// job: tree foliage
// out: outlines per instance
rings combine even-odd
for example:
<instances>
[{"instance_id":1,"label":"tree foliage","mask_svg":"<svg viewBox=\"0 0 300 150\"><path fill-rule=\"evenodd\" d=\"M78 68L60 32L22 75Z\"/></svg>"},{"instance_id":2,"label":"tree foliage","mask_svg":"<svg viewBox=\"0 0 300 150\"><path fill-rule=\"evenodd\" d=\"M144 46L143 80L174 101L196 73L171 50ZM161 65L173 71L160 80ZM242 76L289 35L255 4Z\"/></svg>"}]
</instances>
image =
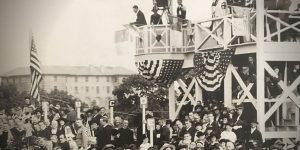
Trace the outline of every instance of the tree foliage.
<instances>
[{"instance_id":1,"label":"tree foliage","mask_svg":"<svg viewBox=\"0 0 300 150\"><path fill-rule=\"evenodd\" d=\"M167 111L168 109L168 98L167 100L168 91L167 87L164 85L159 85L147 80L140 75L132 75L127 78L123 79L123 83L116 88L114 89L113 94L117 98L116 109L117 111L132 112L136 112L139 110L140 104L140 97L144 96L148 98L148 109L152 111Z\"/></svg>"},{"instance_id":2,"label":"tree foliage","mask_svg":"<svg viewBox=\"0 0 300 150\"><path fill-rule=\"evenodd\" d=\"M24 99L27 97L30 97L30 94L27 92L18 92L18 91L15 85L3 85L1 86L0 87L0 106L5 109L10 109L11 107L18 106L23 106L25 103ZM46 91L42 90L43 91L40 91L41 96L41 100L45 100L49 102L50 104L54 105L58 104L62 106L70 105L74 105L77 99L71 95L70 95L65 91L54 90L48 93ZM82 107L87 107L87 104L82 102Z\"/></svg>"},{"instance_id":3,"label":"tree foliage","mask_svg":"<svg viewBox=\"0 0 300 150\"><path fill-rule=\"evenodd\" d=\"M5 86L0 86L0 107L6 109L8 109L15 106L22 106L24 105L24 101L25 97L29 96L29 94L25 92L18 92L16 87L13 85L9 85Z\"/></svg>"}]
</instances>

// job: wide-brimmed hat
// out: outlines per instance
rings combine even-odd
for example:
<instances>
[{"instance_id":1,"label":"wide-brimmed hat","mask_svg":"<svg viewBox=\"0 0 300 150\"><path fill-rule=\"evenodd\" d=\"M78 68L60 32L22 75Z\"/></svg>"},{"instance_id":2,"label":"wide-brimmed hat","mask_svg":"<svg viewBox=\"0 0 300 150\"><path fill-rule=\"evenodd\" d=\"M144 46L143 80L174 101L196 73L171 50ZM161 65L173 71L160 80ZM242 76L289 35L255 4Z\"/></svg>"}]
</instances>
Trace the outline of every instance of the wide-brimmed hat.
<instances>
[{"instance_id":1,"label":"wide-brimmed hat","mask_svg":"<svg viewBox=\"0 0 300 150\"><path fill-rule=\"evenodd\" d=\"M65 118L60 117L62 118L57 119L57 122L64 121L66 123L69 121Z\"/></svg>"}]
</instances>

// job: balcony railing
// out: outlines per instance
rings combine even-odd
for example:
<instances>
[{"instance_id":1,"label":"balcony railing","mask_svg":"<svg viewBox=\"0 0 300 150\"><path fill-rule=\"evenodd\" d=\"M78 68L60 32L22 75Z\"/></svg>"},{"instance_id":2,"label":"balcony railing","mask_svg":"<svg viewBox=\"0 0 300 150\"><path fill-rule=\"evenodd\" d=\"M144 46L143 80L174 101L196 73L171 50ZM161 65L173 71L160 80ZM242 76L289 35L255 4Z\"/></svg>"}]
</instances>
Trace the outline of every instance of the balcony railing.
<instances>
[{"instance_id":1,"label":"balcony railing","mask_svg":"<svg viewBox=\"0 0 300 150\"><path fill-rule=\"evenodd\" d=\"M251 12L249 18L246 22L245 26L241 26L236 28L241 28L250 32L249 37L243 36L235 35L233 31L234 26L233 22L233 18L231 14L227 15L228 16L214 18L199 22L196 25L196 34L199 34L196 39L198 43L196 45L198 50L203 50L214 49L238 46L238 45L253 44L256 42L256 12ZM209 28L207 24L212 24ZM246 29L246 24L248 24Z\"/></svg>"},{"instance_id":2,"label":"balcony railing","mask_svg":"<svg viewBox=\"0 0 300 150\"><path fill-rule=\"evenodd\" d=\"M265 16L265 38L264 40L268 42L298 42L300 37L300 11L296 11L278 10L266 10L264 14Z\"/></svg>"},{"instance_id":3,"label":"balcony railing","mask_svg":"<svg viewBox=\"0 0 300 150\"><path fill-rule=\"evenodd\" d=\"M137 55L150 53L183 53L191 51L194 51L194 44L195 42L194 31L193 27L187 28L183 28L178 31L175 26L167 25L148 25L146 26L142 26L138 28L139 30L139 36L136 37L136 53Z\"/></svg>"}]
</instances>

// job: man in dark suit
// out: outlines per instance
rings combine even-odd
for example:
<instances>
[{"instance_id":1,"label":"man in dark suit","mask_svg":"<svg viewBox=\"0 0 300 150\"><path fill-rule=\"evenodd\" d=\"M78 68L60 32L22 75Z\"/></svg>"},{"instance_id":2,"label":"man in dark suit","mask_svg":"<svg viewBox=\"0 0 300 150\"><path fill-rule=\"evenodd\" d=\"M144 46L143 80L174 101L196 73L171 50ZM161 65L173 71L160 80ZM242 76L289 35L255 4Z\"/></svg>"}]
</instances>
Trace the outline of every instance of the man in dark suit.
<instances>
[{"instance_id":1,"label":"man in dark suit","mask_svg":"<svg viewBox=\"0 0 300 150\"><path fill-rule=\"evenodd\" d=\"M152 9L153 14L151 15L150 22L151 25L155 25L162 24L162 20L161 15L160 16L157 12L157 9L155 8Z\"/></svg>"},{"instance_id":2,"label":"man in dark suit","mask_svg":"<svg viewBox=\"0 0 300 150\"><path fill-rule=\"evenodd\" d=\"M258 122L257 121L253 121L251 122L251 126L250 131L249 129L246 133L246 146L248 147L253 144L250 144L256 142L259 144L262 144L263 141L261 132L257 129Z\"/></svg>"},{"instance_id":3,"label":"man in dark suit","mask_svg":"<svg viewBox=\"0 0 300 150\"><path fill-rule=\"evenodd\" d=\"M102 117L100 120L100 124L101 126L97 132L96 135L97 144L101 150L105 145L109 144L112 144L111 139L112 132L112 128L108 123L108 118L106 117Z\"/></svg>"},{"instance_id":4,"label":"man in dark suit","mask_svg":"<svg viewBox=\"0 0 300 150\"><path fill-rule=\"evenodd\" d=\"M207 125L207 126L211 126L212 128L212 129L216 135L220 135L221 132L220 127L219 127L217 122L215 121L213 112L208 112L207 117L208 115L208 121L209 121Z\"/></svg>"},{"instance_id":5,"label":"man in dark suit","mask_svg":"<svg viewBox=\"0 0 300 150\"><path fill-rule=\"evenodd\" d=\"M193 142L195 134L197 130L196 129L192 124L192 120L188 119L189 120L185 120L185 124L186 130L189 134L190 133L192 140Z\"/></svg>"},{"instance_id":6,"label":"man in dark suit","mask_svg":"<svg viewBox=\"0 0 300 150\"><path fill-rule=\"evenodd\" d=\"M129 127L128 129L128 120L123 120L123 126L120 130L119 128L119 136L120 146L124 146L123 147L127 145L128 146L134 143L133 132Z\"/></svg>"},{"instance_id":7,"label":"man in dark suit","mask_svg":"<svg viewBox=\"0 0 300 150\"><path fill-rule=\"evenodd\" d=\"M162 143L162 144L166 143L170 141L170 133L171 135L169 127L167 127L166 122L166 120L162 119L160 121L159 119L159 124L160 124L162 128L161 127L161 132L160 139Z\"/></svg>"},{"instance_id":8,"label":"man in dark suit","mask_svg":"<svg viewBox=\"0 0 300 150\"><path fill-rule=\"evenodd\" d=\"M140 26L147 25L147 23L144 15L142 11L140 11L137 5L134 5L133 8L134 13L138 14L137 15L137 18L135 22L131 23L132 24L136 26Z\"/></svg>"}]
</instances>

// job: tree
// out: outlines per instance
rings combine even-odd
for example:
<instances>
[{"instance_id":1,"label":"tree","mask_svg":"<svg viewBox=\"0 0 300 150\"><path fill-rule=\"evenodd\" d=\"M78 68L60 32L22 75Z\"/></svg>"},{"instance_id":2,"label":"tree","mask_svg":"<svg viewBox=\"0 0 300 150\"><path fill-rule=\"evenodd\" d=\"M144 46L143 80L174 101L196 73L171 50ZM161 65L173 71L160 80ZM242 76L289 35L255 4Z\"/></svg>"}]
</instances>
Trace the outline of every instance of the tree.
<instances>
[{"instance_id":1,"label":"tree","mask_svg":"<svg viewBox=\"0 0 300 150\"><path fill-rule=\"evenodd\" d=\"M1 108L3 108L7 110L15 106L23 106L25 103L24 99L26 98L24 97L30 97L30 95L29 93L25 91L21 92L18 92L16 86L14 85L4 85L0 86L0 104ZM41 96L41 100L44 100L49 101L50 104L54 105L59 104L62 106L70 105L74 105L76 100L79 100L70 95L64 91L55 90L48 93L46 91L42 90L43 91L40 91ZM89 106L85 103L83 101L81 107L85 107Z\"/></svg>"},{"instance_id":2,"label":"tree","mask_svg":"<svg viewBox=\"0 0 300 150\"><path fill-rule=\"evenodd\" d=\"M117 111L132 112L137 112L140 104L140 97L146 96L148 99L148 109L152 111L167 111L168 109L168 101L167 97L168 93L167 86L163 85L159 85L147 80L140 75L132 75L127 78L123 78L123 83L120 85L115 89L114 88L113 95L117 97L116 109Z\"/></svg>"},{"instance_id":3,"label":"tree","mask_svg":"<svg viewBox=\"0 0 300 150\"><path fill-rule=\"evenodd\" d=\"M26 92L18 92L17 89L15 85L9 85L3 86L4 85L0 86L0 104L1 108L6 109L6 110L12 108L10 107L19 106L23 106L25 103L24 99L30 95Z\"/></svg>"},{"instance_id":4,"label":"tree","mask_svg":"<svg viewBox=\"0 0 300 150\"><path fill-rule=\"evenodd\" d=\"M65 91L57 90L55 89L48 93L45 91L41 91L41 95L42 99L40 100L44 100L49 101L50 104L54 105L59 104L60 106L64 106L66 107L67 105L74 106L76 101L81 101L81 108L88 107L88 105L80 100L71 95L67 94L69 93Z\"/></svg>"}]
</instances>

